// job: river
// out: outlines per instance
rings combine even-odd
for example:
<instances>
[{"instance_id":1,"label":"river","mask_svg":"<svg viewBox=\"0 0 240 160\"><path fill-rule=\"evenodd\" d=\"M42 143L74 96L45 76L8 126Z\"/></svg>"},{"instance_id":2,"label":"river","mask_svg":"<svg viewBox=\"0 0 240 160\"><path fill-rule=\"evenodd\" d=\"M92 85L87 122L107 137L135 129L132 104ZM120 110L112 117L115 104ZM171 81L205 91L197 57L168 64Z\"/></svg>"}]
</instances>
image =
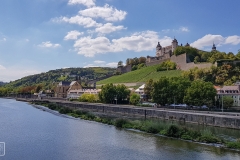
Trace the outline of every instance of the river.
<instances>
[{"instance_id":1,"label":"river","mask_svg":"<svg viewBox=\"0 0 240 160\"><path fill-rule=\"evenodd\" d=\"M240 159L240 153L233 151L206 145L183 141L140 132L122 129L118 129L113 126L103 124L95 122L82 120L54 114L38 109L27 103L8 99L0 99L0 120L1 124L0 135L0 142L5 142L5 156L1 156L0 159L13 160L97 160L169 160L208 160L206 159L217 160L235 160Z\"/></svg>"}]
</instances>

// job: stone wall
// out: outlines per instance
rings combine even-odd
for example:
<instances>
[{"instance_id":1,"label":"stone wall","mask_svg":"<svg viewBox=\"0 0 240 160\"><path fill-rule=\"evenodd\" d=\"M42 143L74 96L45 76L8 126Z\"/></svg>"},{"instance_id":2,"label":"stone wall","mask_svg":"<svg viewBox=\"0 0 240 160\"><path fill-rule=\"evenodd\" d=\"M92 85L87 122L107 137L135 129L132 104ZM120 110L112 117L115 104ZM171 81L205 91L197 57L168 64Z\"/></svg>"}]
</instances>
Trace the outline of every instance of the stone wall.
<instances>
[{"instance_id":1,"label":"stone wall","mask_svg":"<svg viewBox=\"0 0 240 160\"><path fill-rule=\"evenodd\" d=\"M124 73L130 72L132 68L132 66L131 65L127 65L125 66L120 66L117 68L117 72Z\"/></svg>"},{"instance_id":2,"label":"stone wall","mask_svg":"<svg viewBox=\"0 0 240 160\"><path fill-rule=\"evenodd\" d=\"M240 129L240 113L226 113L206 112L195 111L173 110L166 110L162 109L154 108L143 107L139 108L132 106L119 106L112 104L99 104L83 103L75 102L61 101L57 101L45 100L45 102L54 102L62 106L69 107L75 109L80 109L89 111L94 112L100 112L108 115L118 115L131 117L131 116L135 117L156 118L164 119L169 120L180 121L184 122L208 125L229 128ZM37 100L35 101L39 101L41 100Z\"/></svg>"}]
</instances>

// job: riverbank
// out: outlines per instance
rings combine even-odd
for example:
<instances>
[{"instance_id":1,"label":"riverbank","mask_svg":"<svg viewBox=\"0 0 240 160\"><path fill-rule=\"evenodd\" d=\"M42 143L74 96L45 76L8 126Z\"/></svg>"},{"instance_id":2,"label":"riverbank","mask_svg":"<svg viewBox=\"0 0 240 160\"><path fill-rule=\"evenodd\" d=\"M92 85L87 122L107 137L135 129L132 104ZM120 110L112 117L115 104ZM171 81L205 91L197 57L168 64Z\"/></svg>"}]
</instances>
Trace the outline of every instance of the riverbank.
<instances>
[{"instance_id":1,"label":"riverbank","mask_svg":"<svg viewBox=\"0 0 240 160\"><path fill-rule=\"evenodd\" d=\"M159 135L178 139L185 140L198 143L202 143L215 146L224 148L233 149L237 151L240 151L240 141L238 140L234 142L227 141L214 135L208 130L203 130L200 132L194 130L183 126L179 126L176 124L159 123L158 121L148 120L134 120L119 118L115 118L104 116L96 115L93 113L77 109L72 109L65 107L60 106L56 104L50 103L38 102L34 104L46 106L48 111L55 114L57 113L56 110L57 111L61 114L65 114L73 117L91 121L94 121L107 124L116 126L117 128L121 128L139 130L145 132ZM45 109L40 107L40 109Z\"/></svg>"}]
</instances>

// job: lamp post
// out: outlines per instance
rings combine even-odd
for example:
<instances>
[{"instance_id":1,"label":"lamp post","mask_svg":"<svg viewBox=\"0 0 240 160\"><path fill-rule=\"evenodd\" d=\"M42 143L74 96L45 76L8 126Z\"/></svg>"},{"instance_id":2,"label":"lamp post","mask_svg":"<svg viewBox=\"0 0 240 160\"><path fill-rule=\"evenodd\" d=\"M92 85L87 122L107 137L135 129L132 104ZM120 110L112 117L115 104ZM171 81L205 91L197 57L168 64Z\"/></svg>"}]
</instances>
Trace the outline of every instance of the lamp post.
<instances>
[{"instance_id":1,"label":"lamp post","mask_svg":"<svg viewBox=\"0 0 240 160\"><path fill-rule=\"evenodd\" d=\"M222 113L223 111L223 94L222 96Z\"/></svg>"},{"instance_id":2,"label":"lamp post","mask_svg":"<svg viewBox=\"0 0 240 160\"><path fill-rule=\"evenodd\" d=\"M174 97L174 110L175 108L175 95Z\"/></svg>"}]
</instances>

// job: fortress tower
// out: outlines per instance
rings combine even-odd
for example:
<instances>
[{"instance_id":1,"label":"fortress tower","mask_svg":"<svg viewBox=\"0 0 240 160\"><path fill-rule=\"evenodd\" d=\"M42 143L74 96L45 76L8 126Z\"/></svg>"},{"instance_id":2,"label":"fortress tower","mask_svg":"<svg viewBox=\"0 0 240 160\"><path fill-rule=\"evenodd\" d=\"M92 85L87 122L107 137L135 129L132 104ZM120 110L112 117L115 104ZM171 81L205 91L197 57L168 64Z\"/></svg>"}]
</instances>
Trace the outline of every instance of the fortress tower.
<instances>
[{"instance_id":1,"label":"fortress tower","mask_svg":"<svg viewBox=\"0 0 240 160\"><path fill-rule=\"evenodd\" d=\"M172 42L172 52L174 52L174 51L178 46L178 42L175 38L175 36Z\"/></svg>"},{"instance_id":2,"label":"fortress tower","mask_svg":"<svg viewBox=\"0 0 240 160\"><path fill-rule=\"evenodd\" d=\"M162 47L158 41L158 43L156 47L156 57L162 56Z\"/></svg>"}]
</instances>

